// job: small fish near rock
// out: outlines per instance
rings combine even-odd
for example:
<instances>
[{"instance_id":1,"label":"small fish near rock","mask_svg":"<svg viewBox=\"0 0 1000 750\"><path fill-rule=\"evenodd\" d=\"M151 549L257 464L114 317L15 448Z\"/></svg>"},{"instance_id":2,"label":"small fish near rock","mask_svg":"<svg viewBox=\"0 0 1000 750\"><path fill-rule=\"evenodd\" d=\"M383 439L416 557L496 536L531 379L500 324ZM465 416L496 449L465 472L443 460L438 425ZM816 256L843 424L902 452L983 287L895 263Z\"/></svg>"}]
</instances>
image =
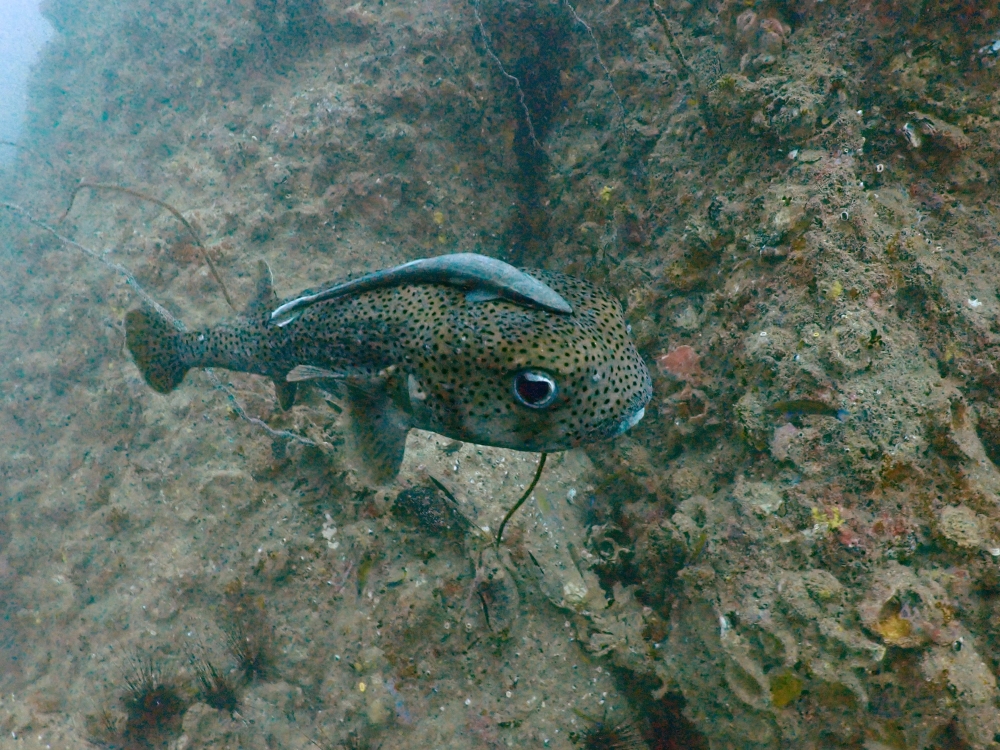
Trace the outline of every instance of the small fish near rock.
<instances>
[{"instance_id":1,"label":"small fish near rock","mask_svg":"<svg viewBox=\"0 0 1000 750\"><path fill-rule=\"evenodd\" d=\"M466 442L525 451L560 451L619 435L639 422L653 393L649 371L629 337L620 303L595 285L557 272L517 269L505 263L475 254L454 254L416 261L306 294L279 305L267 264L259 262L256 295L237 320L197 332L180 332L154 310L136 309L126 316L126 344L147 383L161 394L174 390L190 368L218 367L271 377L282 409L293 406L298 382L328 378L343 380L356 439L377 482L391 480L399 470L409 429L420 428Z\"/></svg>"}]
</instances>

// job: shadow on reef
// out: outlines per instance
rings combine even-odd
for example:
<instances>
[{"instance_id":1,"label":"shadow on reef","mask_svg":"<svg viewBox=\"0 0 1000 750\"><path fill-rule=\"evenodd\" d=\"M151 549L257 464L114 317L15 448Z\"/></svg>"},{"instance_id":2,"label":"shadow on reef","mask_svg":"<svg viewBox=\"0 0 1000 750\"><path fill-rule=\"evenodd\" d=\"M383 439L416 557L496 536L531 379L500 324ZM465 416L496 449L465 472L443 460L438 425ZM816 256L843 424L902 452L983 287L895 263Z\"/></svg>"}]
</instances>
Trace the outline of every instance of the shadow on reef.
<instances>
[{"instance_id":1,"label":"shadow on reef","mask_svg":"<svg viewBox=\"0 0 1000 750\"><path fill-rule=\"evenodd\" d=\"M616 668L613 671L618 688L628 699L630 706L641 719L636 726L649 750L707 750L709 745L707 740L684 715L685 702L681 694L667 693L660 698L655 680L639 676L632 672ZM594 748L617 747L626 748L630 745L617 745L608 743L587 745Z\"/></svg>"},{"instance_id":2,"label":"shadow on reef","mask_svg":"<svg viewBox=\"0 0 1000 750\"><path fill-rule=\"evenodd\" d=\"M298 60L313 47L335 42L349 43L362 41L368 34L364 27L347 23L341 19L335 18L320 0L306 0L302 2L290 2L286 0L257 0L254 4L254 17L261 29L261 53L278 72L287 72L293 70Z\"/></svg>"},{"instance_id":3,"label":"shadow on reef","mask_svg":"<svg viewBox=\"0 0 1000 750\"><path fill-rule=\"evenodd\" d=\"M526 258L541 255L549 246L549 214L544 204L545 182L550 168L543 145L556 115L572 96L570 71L579 61L579 50L570 32L572 17L561 3L505 2L478 9L482 21L480 41L487 49L488 64L496 68L500 63L504 69L495 74L506 78L517 119L512 146L520 176L518 187L519 206L507 231L504 244L511 248L511 263L520 264Z\"/></svg>"}]
</instances>

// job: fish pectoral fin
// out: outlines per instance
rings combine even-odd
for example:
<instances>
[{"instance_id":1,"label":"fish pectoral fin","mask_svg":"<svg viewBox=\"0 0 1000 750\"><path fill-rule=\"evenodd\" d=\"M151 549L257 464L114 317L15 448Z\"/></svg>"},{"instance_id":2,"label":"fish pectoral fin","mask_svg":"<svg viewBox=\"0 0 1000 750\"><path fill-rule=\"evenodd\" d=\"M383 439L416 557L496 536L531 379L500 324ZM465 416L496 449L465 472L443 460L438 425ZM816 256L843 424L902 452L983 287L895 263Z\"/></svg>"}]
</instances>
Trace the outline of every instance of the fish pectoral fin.
<instances>
[{"instance_id":1,"label":"fish pectoral fin","mask_svg":"<svg viewBox=\"0 0 1000 750\"><path fill-rule=\"evenodd\" d=\"M364 461L365 468L375 482L381 484L394 479L403 460L406 438L411 426L408 415L397 405L384 385L361 384L348 380L346 401L350 412L353 436L358 457Z\"/></svg>"},{"instance_id":2,"label":"fish pectoral fin","mask_svg":"<svg viewBox=\"0 0 1000 750\"><path fill-rule=\"evenodd\" d=\"M344 374L323 368L310 365L298 365L289 372L286 376L286 381L291 383L319 379L344 379Z\"/></svg>"}]
</instances>

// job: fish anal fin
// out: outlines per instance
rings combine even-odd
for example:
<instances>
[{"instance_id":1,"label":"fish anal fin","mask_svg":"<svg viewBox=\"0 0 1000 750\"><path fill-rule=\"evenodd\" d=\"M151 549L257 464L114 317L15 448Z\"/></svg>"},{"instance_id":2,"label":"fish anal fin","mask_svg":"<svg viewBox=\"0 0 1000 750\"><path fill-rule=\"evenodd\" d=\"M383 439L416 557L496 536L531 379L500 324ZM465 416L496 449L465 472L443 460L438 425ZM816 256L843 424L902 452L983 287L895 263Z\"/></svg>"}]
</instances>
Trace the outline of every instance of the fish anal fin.
<instances>
[{"instance_id":1,"label":"fish anal fin","mask_svg":"<svg viewBox=\"0 0 1000 750\"><path fill-rule=\"evenodd\" d=\"M394 479L398 472L404 456L406 438L411 425L408 415L395 403L390 393L392 382L381 378L374 381L363 382L353 379L347 382L347 402L351 416L352 432L358 457L375 483L384 484Z\"/></svg>"},{"instance_id":2,"label":"fish anal fin","mask_svg":"<svg viewBox=\"0 0 1000 750\"><path fill-rule=\"evenodd\" d=\"M275 393L281 410L289 410L294 404L297 387L297 382L291 382L279 377L274 377L272 380L274 384Z\"/></svg>"},{"instance_id":3,"label":"fish anal fin","mask_svg":"<svg viewBox=\"0 0 1000 750\"><path fill-rule=\"evenodd\" d=\"M325 368L308 365L298 365L289 372L286 376L287 382L298 382L319 379L342 379L345 375Z\"/></svg>"}]
</instances>

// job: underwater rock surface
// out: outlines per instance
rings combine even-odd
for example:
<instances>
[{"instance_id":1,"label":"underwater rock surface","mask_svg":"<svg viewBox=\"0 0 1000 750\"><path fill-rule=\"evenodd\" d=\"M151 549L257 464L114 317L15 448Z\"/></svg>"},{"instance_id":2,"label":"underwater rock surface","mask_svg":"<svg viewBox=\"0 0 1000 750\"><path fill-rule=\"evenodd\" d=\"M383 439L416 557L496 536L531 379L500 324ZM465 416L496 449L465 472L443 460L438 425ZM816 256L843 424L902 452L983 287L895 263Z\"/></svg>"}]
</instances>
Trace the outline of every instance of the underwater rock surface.
<instances>
[{"instance_id":1,"label":"underwater rock surface","mask_svg":"<svg viewBox=\"0 0 1000 750\"><path fill-rule=\"evenodd\" d=\"M45 11L59 33L34 74L28 126L16 165L3 173L0 394L0 747L534 747L599 746L617 739L648 748L991 748L1000 746L1000 586L999 225L1000 106L996 84L1000 14L993 3L898 1L589 3L545 2L188 2L51 0ZM167 397L150 392L125 354L122 321L138 293L100 260L128 268L139 285L191 328L232 314L196 243L170 212L123 194L84 189L62 217L80 180L126 186L171 203L197 231L236 302L249 298L256 259L266 259L288 292L430 255L467 250L585 277L618 295L656 384L644 421L618 440L551 458L542 481L495 549L491 535L530 480L538 458L411 433L398 485L369 487L334 385L321 383L288 412L278 410L269 382L239 374L195 375ZM447 516L393 509L400 493L433 486L432 476L456 499ZM25 211L96 254L90 257L24 218Z\"/></svg>"}]
</instances>

